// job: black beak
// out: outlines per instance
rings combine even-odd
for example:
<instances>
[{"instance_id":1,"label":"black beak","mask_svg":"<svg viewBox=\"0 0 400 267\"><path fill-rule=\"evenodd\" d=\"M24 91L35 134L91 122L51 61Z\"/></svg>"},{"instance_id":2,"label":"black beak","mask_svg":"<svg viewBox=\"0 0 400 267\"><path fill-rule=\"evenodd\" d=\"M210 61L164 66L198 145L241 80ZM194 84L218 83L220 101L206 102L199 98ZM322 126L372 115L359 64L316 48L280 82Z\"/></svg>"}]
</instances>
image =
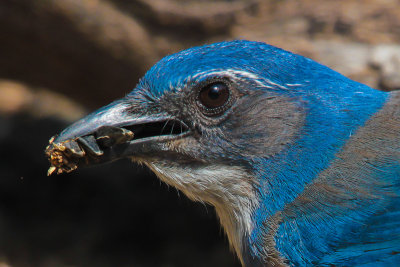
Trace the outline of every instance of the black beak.
<instances>
[{"instance_id":1,"label":"black beak","mask_svg":"<svg viewBox=\"0 0 400 267\"><path fill-rule=\"evenodd\" d=\"M160 144L163 142L184 137L189 134L189 127L181 121L165 113L152 114L150 115L142 110L141 112L132 112L132 110L141 110L137 108L134 109L123 99L114 102L92 113L86 117L76 122L64 130L58 135L51 138L45 152L51 164L48 175L54 172L60 173L74 171L78 166L102 163L111 161L126 157L143 157L160 152Z\"/></svg>"}]
</instances>

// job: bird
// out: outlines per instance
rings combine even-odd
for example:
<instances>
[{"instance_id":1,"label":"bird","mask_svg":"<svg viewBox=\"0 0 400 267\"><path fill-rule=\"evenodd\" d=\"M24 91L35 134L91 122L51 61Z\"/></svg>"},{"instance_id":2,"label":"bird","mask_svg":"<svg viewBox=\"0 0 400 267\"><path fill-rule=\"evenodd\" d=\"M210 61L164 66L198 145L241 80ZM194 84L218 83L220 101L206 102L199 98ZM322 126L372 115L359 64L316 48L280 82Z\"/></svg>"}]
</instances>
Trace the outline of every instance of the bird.
<instances>
[{"instance_id":1,"label":"bird","mask_svg":"<svg viewBox=\"0 0 400 267\"><path fill-rule=\"evenodd\" d=\"M50 145L64 145L63 154L59 158L75 163L63 169L61 165L52 167L52 172L59 167L59 172L70 171L80 166L109 162L122 158L130 158L149 167L162 181L180 190L190 199L210 204L214 207L232 248L243 266L400 266L400 91L384 92L354 81L331 69L310 59L262 42L242 40L233 40L194 47L166 56L149 69L130 93L74 123L52 139Z\"/></svg>"}]
</instances>

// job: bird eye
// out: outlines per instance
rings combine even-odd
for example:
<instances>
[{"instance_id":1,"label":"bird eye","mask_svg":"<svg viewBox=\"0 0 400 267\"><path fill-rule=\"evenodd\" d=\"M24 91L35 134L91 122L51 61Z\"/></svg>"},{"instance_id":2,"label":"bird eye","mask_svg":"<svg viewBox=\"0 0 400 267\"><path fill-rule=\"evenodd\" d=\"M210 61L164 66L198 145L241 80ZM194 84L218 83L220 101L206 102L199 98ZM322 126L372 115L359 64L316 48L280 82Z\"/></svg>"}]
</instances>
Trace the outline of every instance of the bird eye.
<instances>
[{"instance_id":1,"label":"bird eye","mask_svg":"<svg viewBox=\"0 0 400 267\"><path fill-rule=\"evenodd\" d=\"M215 115L220 112L224 111L224 108L229 101L230 97L230 91L228 85L222 82L216 82L209 84L204 87L200 90L198 98L198 102L203 106L203 110L206 115Z\"/></svg>"}]
</instances>

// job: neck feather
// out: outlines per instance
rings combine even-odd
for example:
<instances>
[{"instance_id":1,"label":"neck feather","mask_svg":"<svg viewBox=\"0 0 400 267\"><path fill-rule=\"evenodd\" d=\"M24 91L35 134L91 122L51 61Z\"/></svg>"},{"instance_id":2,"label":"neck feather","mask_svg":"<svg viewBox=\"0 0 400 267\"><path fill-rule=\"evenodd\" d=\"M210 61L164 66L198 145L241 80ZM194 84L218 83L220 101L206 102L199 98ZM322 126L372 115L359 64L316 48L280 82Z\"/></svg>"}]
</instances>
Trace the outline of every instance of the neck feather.
<instances>
[{"instance_id":1,"label":"neck feather","mask_svg":"<svg viewBox=\"0 0 400 267\"><path fill-rule=\"evenodd\" d=\"M252 255L262 255L265 260L270 259L270 255L280 255L276 248L275 237L278 226L280 222L279 215L286 205L294 201L309 183L328 167L330 163L348 140L366 121L382 107L387 98L387 94L346 79L349 87L339 89L331 87L327 88L325 94L311 89L301 97L306 107L306 122L295 143L285 150L270 158L260 158L255 161L254 169L259 179L260 204L254 214L253 220L255 225L249 239L251 246ZM265 244L266 240L270 244Z\"/></svg>"},{"instance_id":2,"label":"neck feather","mask_svg":"<svg viewBox=\"0 0 400 267\"><path fill-rule=\"evenodd\" d=\"M163 181L177 188L183 192L192 200L208 203L214 206L221 223L228 237L231 246L243 264L243 257L242 253L244 248L244 242L253 230L253 225L251 219L253 212L256 208L255 193L253 182L254 178L250 177L247 171L240 167L235 166L215 165L200 167L181 166L181 165L168 162L153 161L146 163L158 176Z\"/></svg>"}]
</instances>

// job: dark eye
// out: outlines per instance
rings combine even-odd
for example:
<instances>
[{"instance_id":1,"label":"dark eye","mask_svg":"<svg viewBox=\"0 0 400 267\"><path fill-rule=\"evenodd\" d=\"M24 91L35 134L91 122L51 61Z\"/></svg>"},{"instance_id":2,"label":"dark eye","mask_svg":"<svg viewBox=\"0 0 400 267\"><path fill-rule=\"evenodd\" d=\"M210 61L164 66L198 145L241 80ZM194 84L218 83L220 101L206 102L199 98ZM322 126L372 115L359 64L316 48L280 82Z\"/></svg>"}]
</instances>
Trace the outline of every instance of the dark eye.
<instances>
[{"instance_id":1,"label":"dark eye","mask_svg":"<svg viewBox=\"0 0 400 267\"><path fill-rule=\"evenodd\" d=\"M207 85L201 89L199 95L198 99L201 105L202 104L205 108L210 109L218 109L224 106L229 100L230 95L230 91L228 85L222 82L216 82Z\"/></svg>"}]
</instances>

